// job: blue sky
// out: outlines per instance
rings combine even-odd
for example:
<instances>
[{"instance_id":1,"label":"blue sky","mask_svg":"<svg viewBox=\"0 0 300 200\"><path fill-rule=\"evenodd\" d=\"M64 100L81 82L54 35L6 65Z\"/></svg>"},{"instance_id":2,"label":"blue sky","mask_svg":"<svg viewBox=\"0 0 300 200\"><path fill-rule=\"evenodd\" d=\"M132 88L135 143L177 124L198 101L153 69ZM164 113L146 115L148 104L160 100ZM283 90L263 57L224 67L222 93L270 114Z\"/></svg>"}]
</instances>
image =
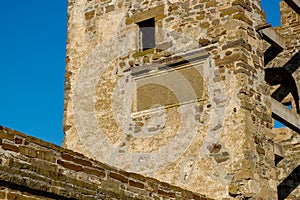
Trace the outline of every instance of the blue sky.
<instances>
[{"instance_id":1,"label":"blue sky","mask_svg":"<svg viewBox=\"0 0 300 200\"><path fill-rule=\"evenodd\" d=\"M0 6L1 10L0 15L0 23L1 27L0 36L0 58L1 62L0 67L0 125L8 127L56 144L61 145L63 138L62 124L63 120L63 96L64 88L65 56L67 16L67 0L53 0L49 1L43 0L0 0ZM279 0L262 0L262 4L267 13L267 21L272 23L275 26L279 25Z\"/></svg>"},{"instance_id":2,"label":"blue sky","mask_svg":"<svg viewBox=\"0 0 300 200\"><path fill-rule=\"evenodd\" d=\"M66 22L67 14L67 0L54 0L50 1L42 0L0 0L0 6L1 10L0 15L0 23L1 27L0 36L0 42L1 46L0 53L0 72L1 76L0 81L0 124L23 132L24 133L61 145L63 137L62 127L63 109L63 96L65 65Z\"/></svg>"}]
</instances>

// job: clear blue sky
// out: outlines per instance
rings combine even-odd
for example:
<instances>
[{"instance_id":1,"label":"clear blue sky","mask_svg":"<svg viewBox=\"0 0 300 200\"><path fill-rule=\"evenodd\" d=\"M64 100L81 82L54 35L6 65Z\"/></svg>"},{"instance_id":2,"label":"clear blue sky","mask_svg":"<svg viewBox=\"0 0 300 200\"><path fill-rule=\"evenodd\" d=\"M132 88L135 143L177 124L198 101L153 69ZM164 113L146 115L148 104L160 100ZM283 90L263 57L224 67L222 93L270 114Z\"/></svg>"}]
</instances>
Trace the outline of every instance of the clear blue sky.
<instances>
[{"instance_id":1,"label":"clear blue sky","mask_svg":"<svg viewBox=\"0 0 300 200\"><path fill-rule=\"evenodd\" d=\"M0 72L1 76L0 81L0 124L23 132L30 135L61 145L63 137L62 127L63 111L63 99L65 64L65 56L66 36L67 0L0 0L0 6L1 10L0 15L0 23L1 27L0 36L0 42L1 46L0 53Z\"/></svg>"},{"instance_id":2,"label":"clear blue sky","mask_svg":"<svg viewBox=\"0 0 300 200\"><path fill-rule=\"evenodd\" d=\"M0 58L1 62L0 67L0 125L6 126L11 128L56 144L61 145L63 138L62 124L63 118L63 102L65 63L65 56L67 13L67 0L0 0L0 23L1 27L0 36ZM279 0L262 0L262 5L267 12L268 22L270 22L275 26L279 25Z\"/></svg>"}]
</instances>

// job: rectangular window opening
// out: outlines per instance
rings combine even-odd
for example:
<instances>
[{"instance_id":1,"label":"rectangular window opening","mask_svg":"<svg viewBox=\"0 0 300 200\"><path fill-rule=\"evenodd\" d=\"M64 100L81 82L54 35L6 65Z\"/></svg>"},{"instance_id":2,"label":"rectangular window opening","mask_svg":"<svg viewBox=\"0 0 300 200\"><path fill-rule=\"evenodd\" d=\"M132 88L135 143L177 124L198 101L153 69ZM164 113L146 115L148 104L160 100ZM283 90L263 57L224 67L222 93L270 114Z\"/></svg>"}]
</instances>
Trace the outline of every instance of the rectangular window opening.
<instances>
[{"instance_id":1,"label":"rectangular window opening","mask_svg":"<svg viewBox=\"0 0 300 200\"><path fill-rule=\"evenodd\" d=\"M137 24L139 26L140 32L141 43L140 41L141 48L139 48L143 51L154 48L155 46L155 19L153 18L151 18L137 23Z\"/></svg>"}]
</instances>

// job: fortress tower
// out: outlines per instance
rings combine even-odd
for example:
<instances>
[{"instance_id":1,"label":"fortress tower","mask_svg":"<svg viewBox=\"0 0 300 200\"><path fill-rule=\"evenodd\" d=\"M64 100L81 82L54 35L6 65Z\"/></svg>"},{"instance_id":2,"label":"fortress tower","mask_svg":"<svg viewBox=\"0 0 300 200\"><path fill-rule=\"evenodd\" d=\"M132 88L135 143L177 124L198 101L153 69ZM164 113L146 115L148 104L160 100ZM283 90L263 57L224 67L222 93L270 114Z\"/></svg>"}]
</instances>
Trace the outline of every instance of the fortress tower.
<instances>
[{"instance_id":1,"label":"fortress tower","mask_svg":"<svg viewBox=\"0 0 300 200\"><path fill-rule=\"evenodd\" d=\"M299 113L300 63L300 0L285 0L280 3L281 25L275 28L267 24L259 0L75 0L68 0L68 29L64 127L65 137L63 148L8 128L0 126L0 199L39 199L55 200L60 199L97 200L101 199L120 200L175 200L229 200L233 199L270 200L300 200L300 117ZM274 126L275 119L283 123L283 127Z\"/></svg>"},{"instance_id":2,"label":"fortress tower","mask_svg":"<svg viewBox=\"0 0 300 200\"><path fill-rule=\"evenodd\" d=\"M295 38L290 41L293 51L283 44L279 32L292 31L289 25L275 31L266 25L264 14L260 6L260 0L134 0L69 0L69 11L68 32L64 130L65 134L64 147L128 172L138 173L215 199L277 199L277 180L275 160L279 146L274 145L274 137L272 113L280 118L281 109L274 110L275 105L281 108L281 104L270 97L270 88L265 81L265 67L282 66L294 55L298 56L299 47L295 46ZM299 17L287 4L282 3L282 7L287 8L295 19L289 23L299 23ZM300 127L297 114L293 113L292 127ZM299 65L294 63L292 67L295 73ZM266 48L272 53L266 55ZM292 19L286 16L285 20Z\"/></svg>"}]
</instances>

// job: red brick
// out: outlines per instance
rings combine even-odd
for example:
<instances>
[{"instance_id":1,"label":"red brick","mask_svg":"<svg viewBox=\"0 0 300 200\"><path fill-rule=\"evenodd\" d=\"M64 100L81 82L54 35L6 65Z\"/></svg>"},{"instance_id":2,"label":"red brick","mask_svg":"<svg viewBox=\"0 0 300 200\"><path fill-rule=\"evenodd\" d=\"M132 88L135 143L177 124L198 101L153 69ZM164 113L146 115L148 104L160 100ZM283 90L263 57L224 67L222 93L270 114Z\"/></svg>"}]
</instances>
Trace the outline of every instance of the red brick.
<instances>
[{"instance_id":1,"label":"red brick","mask_svg":"<svg viewBox=\"0 0 300 200\"><path fill-rule=\"evenodd\" d=\"M83 157L85 157L83 154L76 152L73 151L68 149L63 149L63 153L66 153L72 156Z\"/></svg>"},{"instance_id":2,"label":"red brick","mask_svg":"<svg viewBox=\"0 0 300 200\"><path fill-rule=\"evenodd\" d=\"M62 166L69 169L76 171L83 171L83 170L82 166L77 165L67 162L63 162L65 161L58 160L57 163Z\"/></svg>"},{"instance_id":3,"label":"red brick","mask_svg":"<svg viewBox=\"0 0 300 200\"><path fill-rule=\"evenodd\" d=\"M75 163L86 166L92 166L92 163L89 161L77 158L75 158Z\"/></svg>"},{"instance_id":4,"label":"red brick","mask_svg":"<svg viewBox=\"0 0 300 200\"><path fill-rule=\"evenodd\" d=\"M175 193L169 192L167 192L163 190L158 190L158 194L162 195L163 196L174 198L176 197Z\"/></svg>"},{"instance_id":5,"label":"red brick","mask_svg":"<svg viewBox=\"0 0 300 200\"><path fill-rule=\"evenodd\" d=\"M6 143L3 143L2 146L3 149L6 150L17 152L19 152L19 147L17 146Z\"/></svg>"},{"instance_id":6,"label":"red brick","mask_svg":"<svg viewBox=\"0 0 300 200\"><path fill-rule=\"evenodd\" d=\"M131 174L125 171L121 170L117 172L121 173L120 174L126 177L129 177L130 175Z\"/></svg>"},{"instance_id":7,"label":"red brick","mask_svg":"<svg viewBox=\"0 0 300 200\"><path fill-rule=\"evenodd\" d=\"M130 180L129 181L129 185L135 187L139 188L144 189L145 187L143 183L137 182Z\"/></svg>"},{"instance_id":8,"label":"red brick","mask_svg":"<svg viewBox=\"0 0 300 200\"><path fill-rule=\"evenodd\" d=\"M18 137L17 137L14 139L16 145L17 144L22 144L23 143L23 139Z\"/></svg>"},{"instance_id":9,"label":"red brick","mask_svg":"<svg viewBox=\"0 0 300 200\"><path fill-rule=\"evenodd\" d=\"M64 153L60 156L65 160L66 160L74 162L81 165L88 166L92 166L92 163L89 161L78 158L75 157L65 153Z\"/></svg>"},{"instance_id":10,"label":"red brick","mask_svg":"<svg viewBox=\"0 0 300 200\"><path fill-rule=\"evenodd\" d=\"M119 174L114 173L110 173L110 177L117 180L121 181L123 183L128 183L128 178L125 177Z\"/></svg>"},{"instance_id":11,"label":"red brick","mask_svg":"<svg viewBox=\"0 0 300 200\"><path fill-rule=\"evenodd\" d=\"M100 177L104 177L103 178L107 175L106 174L104 170L99 170L88 168L84 168L84 172L90 174Z\"/></svg>"},{"instance_id":12,"label":"red brick","mask_svg":"<svg viewBox=\"0 0 300 200\"><path fill-rule=\"evenodd\" d=\"M140 181L144 182L145 180L146 182L146 177L143 176L139 174L133 173L129 173L131 174L127 173L127 175L125 173L125 176L128 176L130 178ZM121 174L123 174L122 172Z\"/></svg>"},{"instance_id":13,"label":"red brick","mask_svg":"<svg viewBox=\"0 0 300 200\"><path fill-rule=\"evenodd\" d=\"M64 158L62 159L70 161L74 162L74 157L68 154L64 153L62 155L61 153L61 158Z\"/></svg>"}]
</instances>

